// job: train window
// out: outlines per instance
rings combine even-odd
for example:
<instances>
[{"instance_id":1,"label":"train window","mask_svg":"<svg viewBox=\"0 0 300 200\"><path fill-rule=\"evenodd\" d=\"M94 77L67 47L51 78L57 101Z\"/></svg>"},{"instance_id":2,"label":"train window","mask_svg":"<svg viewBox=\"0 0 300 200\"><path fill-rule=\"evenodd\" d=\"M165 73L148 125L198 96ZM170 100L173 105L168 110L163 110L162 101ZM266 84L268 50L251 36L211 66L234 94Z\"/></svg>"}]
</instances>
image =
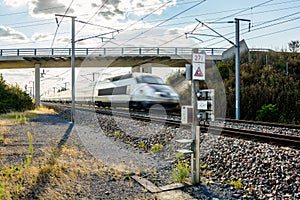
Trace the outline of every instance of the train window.
<instances>
[{"instance_id":1,"label":"train window","mask_svg":"<svg viewBox=\"0 0 300 200\"><path fill-rule=\"evenodd\" d=\"M137 81L138 83L142 83L157 84L163 85L165 84L164 82L161 78L157 77L144 75L144 76L137 77Z\"/></svg>"},{"instance_id":2,"label":"train window","mask_svg":"<svg viewBox=\"0 0 300 200\"><path fill-rule=\"evenodd\" d=\"M126 94L127 90L127 86L122 86L120 87L109 88L103 89L99 89L98 92L98 96L114 95L122 95Z\"/></svg>"},{"instance_id":3,"label":"train window","mask_svg":"<svg viewBox=\"0 0 300 200\"><path fill-rule=\"evenodd\" d=\"M132 74L125 74L125 75L114 77L110 80L115 81L122 80L132 78Z\"/></svg>"}]
</instances>

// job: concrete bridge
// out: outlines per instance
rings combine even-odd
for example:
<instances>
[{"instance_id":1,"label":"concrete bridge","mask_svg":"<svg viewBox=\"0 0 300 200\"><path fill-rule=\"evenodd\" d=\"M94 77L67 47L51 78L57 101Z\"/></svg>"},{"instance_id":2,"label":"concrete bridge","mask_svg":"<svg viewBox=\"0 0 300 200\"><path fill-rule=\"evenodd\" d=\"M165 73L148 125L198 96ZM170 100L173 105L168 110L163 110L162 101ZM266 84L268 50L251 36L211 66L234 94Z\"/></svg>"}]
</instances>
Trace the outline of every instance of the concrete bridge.
<instances>
[{"instance_id":1,"label":"concrete bridge","mask_svg":"<svg viewBox=\"0 0 300 200\"><path fill-rule=\"evenodd\" d=\"M108 48L75 48L75 67L131 67L133 72L151 72L153 67L159 67L165 65L171 67L185 67L185 64L191 63L192 48L162 47L112 47ZM0 69L27 68L35 68L35 98L36 106L40 106L40 68L66 68L71 66L71 48L22 48L18 49L0 49ZM197 48L201 51L205 51L206 55L206 65L208 66L217 61L221 60L222 54L225 49L221 48L204 48L206 49Z\"/></svg>"},{"instance_id":2,"label":"concrete bridge","mask_svg":"<svg viewBox=\"0 0 300 200\"><path fill-rule=\"evenodd\" d=\"M75 66L79 67L83 62L87 65L98 67L132 67L139 66L145 63L152 63L165 64L171 67L177 67L182 66L191 60L192 48L160 47L162 48L154 47L130 47L116 48L113 47L109 48L75 48ZM40 64L41 67L46 68L51 68L70 67L71 53L71 48L24 48L22 49L0 49L0 69L15 68L34 68L35 64ZM226 49L207 48L202 50L206 52L208 60L221 60L222 52Z\"/></svg>"}]
</instances>

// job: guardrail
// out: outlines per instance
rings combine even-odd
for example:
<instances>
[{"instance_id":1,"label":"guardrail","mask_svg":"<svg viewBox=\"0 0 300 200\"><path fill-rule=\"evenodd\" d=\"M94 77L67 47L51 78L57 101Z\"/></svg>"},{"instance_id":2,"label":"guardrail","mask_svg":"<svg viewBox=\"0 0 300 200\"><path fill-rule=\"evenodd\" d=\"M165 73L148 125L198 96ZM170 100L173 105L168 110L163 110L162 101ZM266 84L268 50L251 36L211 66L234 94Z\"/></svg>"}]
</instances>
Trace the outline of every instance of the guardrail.
<instances>
[{"instance_id":1,"label":"guardrail","mask_svg":"<svg viewBox=\"0 0 300 200\"><path fill-rule=\"evenodd\" d=\"M75 48L75 56L99 55L104 56L122 56L129 55L127 56L140 55L191 55L192 48L163 47L159 48L160 47L125 47L119 48L110 47L106 48ZM0 56L71 56L71 48L21 48L19 49L0 49ZM202 49L200 48L198 49L203 50L209 55L220 55L227 49L223 48L206 48Z\"/></svg>"}]
</instances>

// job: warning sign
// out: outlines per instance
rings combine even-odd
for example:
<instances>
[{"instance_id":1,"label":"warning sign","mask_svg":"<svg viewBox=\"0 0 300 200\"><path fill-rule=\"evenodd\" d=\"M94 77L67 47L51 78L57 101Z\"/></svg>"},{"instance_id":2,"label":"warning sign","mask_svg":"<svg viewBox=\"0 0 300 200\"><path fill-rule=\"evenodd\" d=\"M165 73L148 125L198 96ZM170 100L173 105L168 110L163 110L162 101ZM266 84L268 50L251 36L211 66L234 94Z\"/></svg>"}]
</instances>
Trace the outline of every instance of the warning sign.
<instances>
[{"instance_id":1,"label":"warning sign","mask_svg":"<svg viewBox=\"0 0 300 200\"><path fill-rule=\"evenodd\" d=\"M195 53L193 53L192 58L192 65L193 67L192 76L193 74L192 79L195 80L205 80L205 54Z\"/></svg>"},{"instance_id":2,"label":"warning sign","mask_svg":"<svg viewBox=\"0 0 300 200\"><path fill-rule=\"evenodd\" d=\"M194 63L193 66L193 80L205 80L205 64L203 63Z\"/></svg>"},{"instance_id":3,"label":"warning sign","mask_svg":"<svg viewBox=\"0 0 300 200\"><path fill-rule=\"evenodd\" d=\"M202 77L203 75L202 71L201 71L200 67L198 67L194 75L195 76Z\"/></svg>"}]
</instances>

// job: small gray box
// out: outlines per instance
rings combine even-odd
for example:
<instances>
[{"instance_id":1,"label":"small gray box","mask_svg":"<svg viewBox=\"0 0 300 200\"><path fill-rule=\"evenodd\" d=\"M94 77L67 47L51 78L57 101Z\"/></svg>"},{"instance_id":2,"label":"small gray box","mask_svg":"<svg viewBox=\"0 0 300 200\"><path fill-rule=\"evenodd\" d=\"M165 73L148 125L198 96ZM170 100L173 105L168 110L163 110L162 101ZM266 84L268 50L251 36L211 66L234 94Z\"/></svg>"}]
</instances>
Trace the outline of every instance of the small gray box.
<instances>
[{"instance_id":1,"label":"small gray box","mask_svg":"<svg viewBox=\"0 0 300 200\"><path fill-rule=\"evenodd\" d=\"M193 107L189 105L183 105L181 108L181 123L184 124L192 124L193 120Z\"/></svg>"}]
</instances>

